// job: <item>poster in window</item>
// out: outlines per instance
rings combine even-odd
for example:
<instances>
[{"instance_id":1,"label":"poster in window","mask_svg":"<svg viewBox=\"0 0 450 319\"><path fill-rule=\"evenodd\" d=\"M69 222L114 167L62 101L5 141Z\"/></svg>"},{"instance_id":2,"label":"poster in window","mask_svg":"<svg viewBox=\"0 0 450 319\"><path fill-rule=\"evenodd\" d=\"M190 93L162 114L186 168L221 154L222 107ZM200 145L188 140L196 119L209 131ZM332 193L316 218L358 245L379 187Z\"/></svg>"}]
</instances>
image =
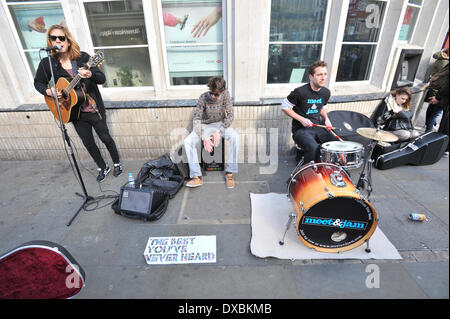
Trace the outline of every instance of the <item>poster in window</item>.
<instances>
[{"instance_id":1,"label":"poster in window","mask_svg":"<svg viewBox=\"0 0 450 319\"><path fill-rule=\"evenodd\" d=\"M28 50L38 49L46 46L46 32L50 26L56 24L65 25L64 15L60 4L43 4L41 5L10 5L9 8L22 44L25 50L30 49Z\"/></svg>"},{"instance_id":2,"label":"poster in window","mask_svg":"<svg viewBox=\"0 0 450 319\"><path fill-rule=\"evenodd\" d=\"M222 24L222 2L214 0L206 1L182 1L164 0L162 10L165 41L166 41L169 72L174 76L173 72L178 74L175 76L196 76L214 74L223 69L222 46L223 37Z\"/></svg>"}]
</instances>

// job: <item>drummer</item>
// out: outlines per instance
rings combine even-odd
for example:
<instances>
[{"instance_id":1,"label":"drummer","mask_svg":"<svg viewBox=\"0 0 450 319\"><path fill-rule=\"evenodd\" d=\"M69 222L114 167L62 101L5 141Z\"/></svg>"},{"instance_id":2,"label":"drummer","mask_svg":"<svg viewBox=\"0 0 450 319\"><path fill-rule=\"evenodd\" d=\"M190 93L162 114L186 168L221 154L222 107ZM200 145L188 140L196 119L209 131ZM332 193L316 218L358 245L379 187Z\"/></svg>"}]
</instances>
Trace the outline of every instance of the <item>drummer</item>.
<instances>
[{"instance_id":1,"label":"drummer","mask_svg":"<svg viewBox=\"0 0 450 319\"><path fill-rule=\"evenodd\" d=\"M328 73L327 68L327 63L323 61L315 61L309 68L309 83L297 88L288 95L282 103L281 107L283 112L292 118L292 128L293 138L296 144L304 150L304 164L313 161L320 161L320 145L325 142L338 140L330 131L324 128L313 125L324 125L331 128L332 126L327 113L327 104L331 94L329 89L325 87Z\"/></svg>"}]
</instances>

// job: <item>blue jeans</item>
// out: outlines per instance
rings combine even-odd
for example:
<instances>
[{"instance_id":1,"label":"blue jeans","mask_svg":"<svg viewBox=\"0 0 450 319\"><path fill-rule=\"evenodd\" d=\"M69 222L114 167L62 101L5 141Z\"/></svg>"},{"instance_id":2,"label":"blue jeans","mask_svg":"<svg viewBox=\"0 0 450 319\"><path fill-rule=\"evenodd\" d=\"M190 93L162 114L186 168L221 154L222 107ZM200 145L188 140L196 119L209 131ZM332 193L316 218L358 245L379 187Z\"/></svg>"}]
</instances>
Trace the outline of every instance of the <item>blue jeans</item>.
<instances>
[{"instance_id":1,"label":"blue jeans","mask_svg":"<svg viewBox=\"0 0 450 319\"><path fill-rule=\"evenodd\" d=\"M196 176L200 177L202 174L199 162L198 153L200 150L200 144L204 138L211 136L214 133L219 130L221 123L214 123L210 124L202 124L202 139L193 131L185 138L184 143L186 154L189 163L190 179ZM225 129L223 137L230 142L230 146L227 151L225 167L225 172L238 173L238 165L239 135L233 128L230 127Z\"/></svg>"},{"instance_id":2,"label":"blue jeans","mask_svg":"<svg viewBox=\"0 0 450 319\"><path fill-rule=\"evenodd\" d=\"M439 106L435 104L429 104L429 105L426 112L426 119L425 123L426 127L426 132L432 131L435 124L436 124L437 120L442 113L443 113L443 109Z\"/></svg>"}]
</instances>

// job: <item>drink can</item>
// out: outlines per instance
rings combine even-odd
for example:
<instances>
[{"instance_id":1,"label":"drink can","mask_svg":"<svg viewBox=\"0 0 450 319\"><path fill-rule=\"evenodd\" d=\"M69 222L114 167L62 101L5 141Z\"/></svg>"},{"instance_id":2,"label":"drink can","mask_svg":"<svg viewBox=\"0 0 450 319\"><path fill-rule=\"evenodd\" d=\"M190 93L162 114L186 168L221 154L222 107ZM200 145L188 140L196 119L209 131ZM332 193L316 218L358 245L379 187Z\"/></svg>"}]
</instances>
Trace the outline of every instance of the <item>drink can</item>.
<instances>
[{"instance_id":1,"label":"drink can","mask_svg":"<svg viewBox=\"0 0 450 319\"><path fill-rule=\"evenodd\" d=\"M427 221L427 218L425 214L421 213L411 213L409 216L410 219L414 221Z\"/></svg>"}]
</instances>

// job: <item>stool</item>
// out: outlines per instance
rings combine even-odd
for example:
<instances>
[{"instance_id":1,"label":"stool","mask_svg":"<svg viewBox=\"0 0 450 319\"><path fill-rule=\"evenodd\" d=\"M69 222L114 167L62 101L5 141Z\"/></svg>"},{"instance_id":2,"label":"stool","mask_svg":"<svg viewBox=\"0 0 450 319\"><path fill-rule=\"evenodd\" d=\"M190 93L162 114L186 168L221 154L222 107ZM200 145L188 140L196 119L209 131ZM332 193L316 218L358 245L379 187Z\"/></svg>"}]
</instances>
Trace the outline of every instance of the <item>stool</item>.
<instances>
[{"instance_id":1,"label":"stool","mask_svg":"<svg viewBox=\"0 0 450 319\"><path fill-rule=\"evenodd\" d=\"M222 136L220 144L217 147L213 147L212 152L208 152L204 147L203 142L201 143L202 147L201 152L201 167L206 171L224 171L225 167L225 140Z\"/></svg>"}]
</instances>

